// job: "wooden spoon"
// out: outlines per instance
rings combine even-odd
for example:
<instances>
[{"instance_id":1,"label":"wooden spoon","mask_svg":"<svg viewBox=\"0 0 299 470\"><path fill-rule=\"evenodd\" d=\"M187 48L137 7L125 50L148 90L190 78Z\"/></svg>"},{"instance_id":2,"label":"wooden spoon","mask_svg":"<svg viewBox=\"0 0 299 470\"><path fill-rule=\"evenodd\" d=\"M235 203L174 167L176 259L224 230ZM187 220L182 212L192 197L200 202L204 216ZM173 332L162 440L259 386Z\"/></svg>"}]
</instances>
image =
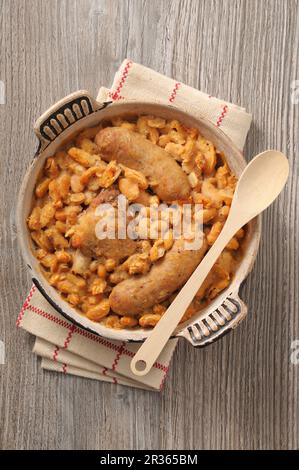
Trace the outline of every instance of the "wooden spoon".
<instances>
[{"instance_id":1,"label":"wooden spoon","mask_svg":"<svg viewBox=\"0 0 299 470\"><path fill-rule=\"evenodd\" d=\"M135 355L131 362L131 369L133 373L140 376L148 373L191 302L203 282L225 247L239 229L264 210L274 201L282 190L287 180L289 169L288 161L284 155L277 151L268 150L256 156L247 166L243 172L237 184L228 218L220 234L199 265L193 273L143 344Z\"/></svg>"}]
</instances>

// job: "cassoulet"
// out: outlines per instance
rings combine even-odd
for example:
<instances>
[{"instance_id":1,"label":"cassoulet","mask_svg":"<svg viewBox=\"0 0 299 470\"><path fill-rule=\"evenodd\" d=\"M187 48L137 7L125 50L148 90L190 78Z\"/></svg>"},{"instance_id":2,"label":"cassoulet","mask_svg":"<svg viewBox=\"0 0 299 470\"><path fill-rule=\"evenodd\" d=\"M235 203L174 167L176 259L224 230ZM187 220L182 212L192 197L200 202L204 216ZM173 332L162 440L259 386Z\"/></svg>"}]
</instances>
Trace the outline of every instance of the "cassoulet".
<instances>
[{"instance_id":1,"label":"cassoulet","mask_svg":"<svg viewBox=\"0 0 299 470\"><path fill-rule=\"evenodd\" d=\"M152 327L157 323L179 290L189 277L219 234L228 215L237 180L230 170L222 153L218 152L213 143L202 137L197 129L184 127L180 122L152 116L140 116L135 119L125 120L121 118L82 131L55 154L47 160L36 186L32 211L28 219L28 224L35 247L34 252L49 283L57 289L66 301L90 319L112 328ZM242 251L241 242L246 232L242 228L231 240L204 282L181 321L185 321L214 298L229 285ZM115 206L120 195L125 196L128 203L142 205L134 237L99 239L96 235L96 228L99 217L98 208L108 204ZM200 204L202 208L200 214L203 223L201 247L197 249L185 250L183 244L192 241L192 220L190 235L176 238L173 233L173 221L169 221L168 205L175 204L180 207L185 203ZM154 228L150 221L150 210L164 203L166 210L160 210Z\"/></svg>"}]
</instances>

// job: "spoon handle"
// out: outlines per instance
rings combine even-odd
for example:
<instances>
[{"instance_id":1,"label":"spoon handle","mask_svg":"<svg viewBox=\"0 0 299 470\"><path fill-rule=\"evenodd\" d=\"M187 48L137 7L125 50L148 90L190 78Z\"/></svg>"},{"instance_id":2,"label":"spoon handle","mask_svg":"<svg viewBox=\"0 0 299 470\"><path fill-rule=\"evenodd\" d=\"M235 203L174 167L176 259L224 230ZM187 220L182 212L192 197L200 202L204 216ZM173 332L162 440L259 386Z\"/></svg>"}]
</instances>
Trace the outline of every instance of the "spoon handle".
<instances>
[{"instance_id":1,"label":"spoon handle","mask_svg":"<svg viewBox=\"0 0 299 470\"><path fill-rule=\"evenodd\" d=\"M172 303L166 311L153 330L151 334L142 345L134 357L131 362L131 370L136 375L143 375L147 374L160 354L193 298L221 253L227 244L236 232L241 226L238 221L234 222L230 216L230 223L227 221L217 239Z\"/></svg>"}]
</instances>

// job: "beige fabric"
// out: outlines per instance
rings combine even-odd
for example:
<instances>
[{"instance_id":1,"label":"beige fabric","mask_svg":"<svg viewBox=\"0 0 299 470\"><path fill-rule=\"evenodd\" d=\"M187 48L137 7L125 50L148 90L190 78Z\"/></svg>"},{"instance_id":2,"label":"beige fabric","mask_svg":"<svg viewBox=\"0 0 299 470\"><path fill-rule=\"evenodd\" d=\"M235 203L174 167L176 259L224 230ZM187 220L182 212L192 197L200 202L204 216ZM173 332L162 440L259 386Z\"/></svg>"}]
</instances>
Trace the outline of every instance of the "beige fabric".
<instances>
[{"instance_id":1,"label":"beige fabric","mask_svg":"<svg viewBox=\"0 0 299 470\"><path fill-rule=\"evenodd\" d=\"M202 116L208 119L228 135L240 150L243 149L247 134L251 124L252 116L246 112L244 108L214 97L169 78L153 70L126 59L121 65L115 76L111 90L101 88L97 98L98 101L125 99L131 99L160 102L170 104L196 116Z\"/></svg>"},{"instance_id":2,"label":"beige fabric","mask_svg":"<svg viewBox=\"0 0 299 470\"><path fill-rule=\"evenodd\" d=\"M16 324L37 337L34 347L33 352L42 358L41 365L43 369L119 384L152 390L161 390L165 379L171 358L177 343L176 339L170 340L164 349L150 373L144 377L137 377L133 375L129 367L131 359L140 346L136 344L111 341L88 332L72 324L54 310L38 291L33 286L22 308ZM196 116L204 116L210 120L230 137L238 147L242 150L251 121L251 116L242 108L215 98L160 74L143 66L126 59L122 64L114 79L112 89L101 88L97 97L98 101L129 99L134 99L167 103L189 112Z\"/></svg>"}]
</instances>

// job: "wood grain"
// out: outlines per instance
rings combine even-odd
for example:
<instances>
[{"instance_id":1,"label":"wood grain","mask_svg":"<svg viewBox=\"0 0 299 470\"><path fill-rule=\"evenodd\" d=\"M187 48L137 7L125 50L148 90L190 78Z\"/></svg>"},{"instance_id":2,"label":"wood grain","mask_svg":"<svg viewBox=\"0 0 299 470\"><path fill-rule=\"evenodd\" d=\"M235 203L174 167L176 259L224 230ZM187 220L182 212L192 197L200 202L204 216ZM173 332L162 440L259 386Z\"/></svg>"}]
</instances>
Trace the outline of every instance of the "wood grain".
<instances>
[{"instance_id":1,"label":"wood grain","mask_svg":"<svg viewBox=\"0 0 299 470\"><path fill-rule=\"evenodd\" d=\"M298 202L299 106L291 103L291 82L299 77L299 4L297 0L162 0L0 0L0 78L6 86L6 104L0 106L1 191L0 196L1 238L1 302L0 335L6 346L6 364L0 367L0 448L9 449L293 449L299 447L299 367L290 363L291 342L299 337L298 250L299 207ZM21 180L35 150L36 141L32 131L32 123L48 106L72 91L81 88L89 89L95 96L100 85L109 85L118 66L125 56L209 93L240 104L252 112L254 120L245 149L248 158L266 148L276 148L288 154L291 166L291 175L286 189L280 198L263 217L263 240L255 268L242 289L242 296L249 306L249 317L235 332L207 349L196 350L182 340L177 348L165 390L160 395L41 371L38 362L31 352L33 339L15 328L16 316L30 283L15 237L14 216L16 197Z\"/></svg>"}]
</instances>

